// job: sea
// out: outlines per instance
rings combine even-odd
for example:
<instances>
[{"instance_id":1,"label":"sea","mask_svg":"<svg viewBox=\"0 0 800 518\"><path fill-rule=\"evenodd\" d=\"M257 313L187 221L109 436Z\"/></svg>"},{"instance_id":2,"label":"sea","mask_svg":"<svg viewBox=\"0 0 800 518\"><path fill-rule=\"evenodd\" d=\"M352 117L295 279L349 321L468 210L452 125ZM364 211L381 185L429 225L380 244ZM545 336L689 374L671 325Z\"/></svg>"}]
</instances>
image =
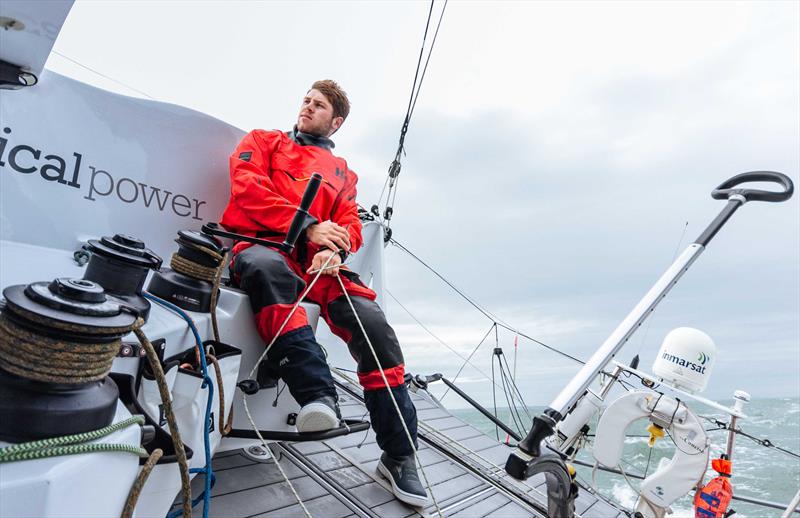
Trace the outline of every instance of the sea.
<instances>
[{"instance_id":1,"label":"sea","mask_svg":"<svg viewBox=\"0 0 800 518\"><path fill-rule=\"evenodd\" d=\"M733 475L731 479L734 495L770 501L787 506L800 488L800 458L760 444L742 435L737 435L733 456ZM800 455L800 398L753 399L745 408L747 419L739 420L737 427L748 434L761 440L768 439L770 443ZM658 440L652 450L648 446L646 423L636 423L631 428L624 449L622 466L628 474L653 474L661 458L670 457L674 454L674 446L667 436ZM622 476L598 471L596 481L598 491L630 510L635 506L636 494ZM452 413L494 438L506 439L506 434L475 409L454 409ZM734 500L730 507L736 511L733 518L755 518L780 517L783 511ZM673 518L693 518L693 492L672 504ZM727 431L713 430L707 432L712 443L711 458L716 458L726 449ZM688 405L696 414L726 422L729 417L710 407L695 403ZM592 469L576 466L580 480L591 487L592 481ZM577 458L594 464L590 444L579 453ZM498 409L498 414L506 423L510 422L508 409ZM707 482L716 474L710 467L703 482ZM542 408L531 407L530 414L535 416ZM732 407L733 401L719 401ZM709 423L707 428L715 428L715 424ZM638 484L639 480L631 479L632 484Z\"/></svg>"}]
</instances>

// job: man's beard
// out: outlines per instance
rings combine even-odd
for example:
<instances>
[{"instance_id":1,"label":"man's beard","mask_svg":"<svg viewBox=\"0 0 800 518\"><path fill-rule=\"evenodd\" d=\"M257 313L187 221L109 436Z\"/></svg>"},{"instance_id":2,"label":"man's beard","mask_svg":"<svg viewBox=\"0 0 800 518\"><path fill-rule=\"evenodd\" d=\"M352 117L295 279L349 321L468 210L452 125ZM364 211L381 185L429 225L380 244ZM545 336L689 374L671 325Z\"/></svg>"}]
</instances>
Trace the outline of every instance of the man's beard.
<instances>
[{"instance_id":1,"label":"man's beard","mask_svg":"<svg viewBox=\"0 0 800 518\"><path fill-rule=\"evenodd\" d=\"M318 137L328 137L331 131L333 125L331 121L326 124L323 122L318 125L309 128L301 129L302 132L308 134Z\"/></svg>"}]
</instances>

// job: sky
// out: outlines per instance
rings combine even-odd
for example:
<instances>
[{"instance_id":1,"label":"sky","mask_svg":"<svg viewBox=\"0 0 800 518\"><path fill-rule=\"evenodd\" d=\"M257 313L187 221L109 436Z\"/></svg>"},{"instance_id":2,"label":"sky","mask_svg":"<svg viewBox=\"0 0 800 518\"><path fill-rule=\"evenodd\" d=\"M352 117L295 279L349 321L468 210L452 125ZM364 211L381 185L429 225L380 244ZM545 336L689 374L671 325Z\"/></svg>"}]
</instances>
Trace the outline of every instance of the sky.
<instances>
[{"instance_id":1,"label":"sky","mask_svg":"<svg viewBox=\"0 0 800 518\"><path fill-rule=\"evenodd\" d=\"M691 244L725 204L711 199L709 192L729 176L751 170L777 170L800 182L800 5L796 2L449 2L408 134L392 224L394 237L498 318L540 341L582 359L588 358L685 247ZM359 175L359 203L368 207L377 201L397 145L429 6L428 2L77 2L73 7L46 66L52 70L119 93L178 104L210 114L243 129L290 129L302 95L315 79L334 78L347 90L353 105L350 117L335 138L336 149ZM757 397L800 396L800 207L797 194L785 204L751 203L741 208L618 357L627 363L637 352L648 371L666 332L678 326L698 327L713 338L720 352L705 396L724 399L740 388ZM402 251L390 245L387 250L388 313L403 344L408 371L424 374L441 372L452 379L463 362L438 341L468 356L493 324ZM487 405L492 403L491 365L494 346L502 347L528 405L548 404L579 366L523 338L503 330L489 336L459 377L465 390ZM455 407L465 405L450 394L445 401ZM71 59L114 80L99 77ZM444 3L435 2L435 20Z\"/></svg>"}]
</instances>

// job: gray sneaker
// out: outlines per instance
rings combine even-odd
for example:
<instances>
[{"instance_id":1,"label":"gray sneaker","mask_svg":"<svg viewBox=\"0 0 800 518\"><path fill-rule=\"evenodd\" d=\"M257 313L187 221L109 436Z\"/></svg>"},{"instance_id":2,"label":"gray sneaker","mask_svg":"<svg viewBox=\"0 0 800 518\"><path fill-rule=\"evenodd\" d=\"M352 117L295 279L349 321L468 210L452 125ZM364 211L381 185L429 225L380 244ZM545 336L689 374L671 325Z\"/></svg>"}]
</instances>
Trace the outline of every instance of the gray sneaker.
<instances>
[{"instance_id":1,"label":"gray sneaker","mask_svg":"<svg viewBox=\"0 0 800 518\"><path fill-rule=\"evenodd\" d=\"M393 458L384 452L381 457L377 467L378 472L388 480L397 499L412 506L420 507L425 505L428 501L428 494L421 482L418 474L414 456L413 455L400 458Z\"/></svg>"},{"instance_id":2,"label":"gray sneaker","mask_svg":"<svg viewBox=\"0 0 800 518\"><path fill-rule=\"evenodd\" d=\"M338 427L340 422L338 406L334 398L328 396L324 396L303 406L299 412L296 419L296 428L300 433L326 431Z\"/></svg>"}]
</instances>

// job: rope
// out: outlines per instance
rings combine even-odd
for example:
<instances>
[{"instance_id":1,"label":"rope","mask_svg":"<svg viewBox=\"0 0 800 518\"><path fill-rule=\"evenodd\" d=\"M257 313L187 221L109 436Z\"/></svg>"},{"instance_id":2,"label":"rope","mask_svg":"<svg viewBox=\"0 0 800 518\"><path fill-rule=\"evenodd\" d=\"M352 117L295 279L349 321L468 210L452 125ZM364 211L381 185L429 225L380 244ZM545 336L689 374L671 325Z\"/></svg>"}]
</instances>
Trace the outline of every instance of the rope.
<instances>
[{"instance_id":1,"label":"rope","mask_svg":"<svg viewBox=\"0 0 800 518\"><path fill-rule=\"evenodd\" d=\"M197 251L204 253L217 262L217 266L206 266L182 257L176 253L172 255L170 264L172 269L181 274L197 279L206 281L212 283L212 287L210 305L210 310L213 334L215 341L220 342L220 337L216 312L220 284L222 275L228 255L227 249L221 254L207 247L201 245L184 243L184 245Z\"/></svg>"},{"instance_id":2,"label":"rope","mask_svg":"<svg viewBox=\"0 0 800 518\"><path fill-rule=\"evenodd\" d=\"M163 454L163 450L157 447L150 455L137 476L126 500L121 517L122 518L132 518L135 507L142 490L152 471Z\"/></svg>"},{"instance_id":3,"label":"rope","mask_svg":"<svg viewBox=\"0 0 800 518\"><path fill-rule=\"evenodd\" d=\"M106 377L112 366L113 360L119 350L121 343L121 338L91 343L81 343L74 340L49 337L23 327L10 320L3 312L0 316L0 366L12 373L30 380L51 383L77 384L98 381ZM73 325L62 323L54 320L37 318L36 323L64 331L75 330ZM32 314L15 308L14 312ZM80 332L87 332L90 328L81 327ZM109 333L109 328L104 328L103 333ZM123 328L126 332L131 328Z\"/></svg>"},{"instance_id":4,"label":"rope","mask_svg":"<svg viewBox=\"0 0 800 518\"><path fill-rule=\"evenodd\" d=\"M142 425L145 421L143 417L137 415L97 430L64 436L16 444L0 449L0 463L39 459L67 455L100 452L125 452L135 454L142 457L146 457L147 453L142 447L122 444L85 444L90 441L94 441L135 424Z\"/></svg>"},{"instance_id":5,"label":"rope","mask_svg":"<svg viewBox=\"0 0 800 518\"><path fill-rule=\"evenodd\" d=\"M0 457L0 463L40 459L52 457L90 453L107 452L125 452L134 454L143 457L147 456L146 450L138 446L122 444L81 444L75 445L60 446L33 451L27 451L10 454Z\"/></svg>"},{"instance_id":6,"label":"rope","mask_svg":"<svg viewBox=\"0 0 800 518\"><path fill-rule=\"evenodd\" d=\"M133 330L146 354L150 366L155 378L163 406L180 472L183 515L187 518L191 518L191 492L188 461L172 407L169 389L166 383L164 372L157 354L153 346L147 337L141 330L144 320L139 318L135 324Z\"/></svg>"},{"instance_id":7,"label":"rope","mask_svg":"<svg viewBox=\"0 0 800 518\"><path fill-rule=\"evenodd\" d=\"M213 383L208 374L205 351L202 340L196 326L190 316L178 306L151 294L147 293L145 297L172 311L185 320L195 340L196 352L203 379L201 387L208 390L204 421L203 438L205 465L201 468L195 468L189 469L189 473L204 473L204 489L200 496L190 502L190 509L202 501L204 502L203 513L204 518L207 518L210 506L210 492L215 482L215 478L211 464L212 458L210 444L210 417L213 398ZM182 514L186 515L185 509L179 509L167 514L168 518L174 518Z\"/></svg>"},{"instance_id":8,"label":"rope","mask_svg":"<svg viewBox=\"0 0 800 518\"><path fill-rule=\"evenodd\" d=\"M324 271L335 254L331 254L318 271L309 285L294 305L273 338L258 359L257 359L247 377L251 379L255 373L258 367L267 355L268 351L273 345L297 309L316 283ZM242 402L248 419L254 431L265 449L269 452L285 481L307 517L312 518L310 513L278 461L264 439L250 412L247 401L249 397L244 392Z\"/></svg>"},{"instance_id":9,"label":"rope","mask_svg":"<svg viewBox=\"0 0 800 518\"><path fill-rule=\"evenodd\" d=\"M105 327L92 327L53 320L20 308L15 307L13 312L28 321L63 333L96 336L99 341L80 343L36 334L8 319L5 314L0 314L0 364L4 369L28 379L45 382L75 384L101 380L107 376L121 343L121 336L133 331L141 343L156 378L175 447L181 473L184 508L188 507L190 497L188 464L170 402L169 393L159 359L152 345L141 330L144 320L139 317L131 326ZM135 422L144 423L142 416L136 417L97 431L11 446L0 453L0 461L6 462L94 452L129 452L145 458L149 454L139 446L113 444L80 444L88 440L102 436ZM108 336L118 336L109 341Z\"/></svg>"},{"instance_id":10,"label":"rope","mask_svg":"<svg viewBox=\"0 0 800 518\"><path fill-rule=\"evenodd\" d=\"M219 362L215 356L207 353L206 357L212 364L215 368L216 379L219 392L219 428L221 436L226 436L232 430L233 414L233 407L232 405L226 421L224 417L225 401L224 388L221 369Z\"/></svg>"},{"instance_id":11,"label":"rope","mask_svg":"<svg viewBox=\"0 0 800 518\"><path fill-rule=\"evenodd\" d=\"M6 447L0 449L0 457L18 453L50 448L67 445L72 445L97 440L134 424L142 425L146 422L143 416L137 415L97 430L64 436L44 439L23 443L16 444Z\"/></svg>"},{"instance_id":12,"label":"rope","mask_svg":"<svg viewBox=\"0 0 800 518\"><path fill-rule=\"evenodd\" d=\"M493 468L488 472L480 472L489 478L500 481L507 482L502 476L499 477L496 475L505 473L505 468L498 465L471 449L465 446L458 440L452 439L443 433L423 421L418 421L418 427L425 430L426 434L434 436L440 436L439 441L442 446L453 446L461 449L466 455L474 458L484 463L489 468ZM344 373L345 369L333 367L333 371L353 385L358 385L358 381ZM547 495L525 481L515 480L513 482L524 486L546 499ZM430 442L434 442L433 438L423 437ZM575 513L575 518L581 518L581 514Z\"/></svg>"},{"instance_id":13,"label":"rope","mask_svg":"<svg viewBox=\"0 0 800 518\"><path fill-rule=\"evenodd\" d=\"M379 369L383 381L399 419L413 452L418 466L422 474L434 505L440 518L443 516L441 510L433 492L429 481L423 466L419 458L417 449L412 438L392 391L383 369ZM346 299L372 354L373 358L378 366L382 365L368 335L358 315L350 297L346 290L343 282L340 276L336 276L339 284Z\"/></svg>"}]
</instances>

